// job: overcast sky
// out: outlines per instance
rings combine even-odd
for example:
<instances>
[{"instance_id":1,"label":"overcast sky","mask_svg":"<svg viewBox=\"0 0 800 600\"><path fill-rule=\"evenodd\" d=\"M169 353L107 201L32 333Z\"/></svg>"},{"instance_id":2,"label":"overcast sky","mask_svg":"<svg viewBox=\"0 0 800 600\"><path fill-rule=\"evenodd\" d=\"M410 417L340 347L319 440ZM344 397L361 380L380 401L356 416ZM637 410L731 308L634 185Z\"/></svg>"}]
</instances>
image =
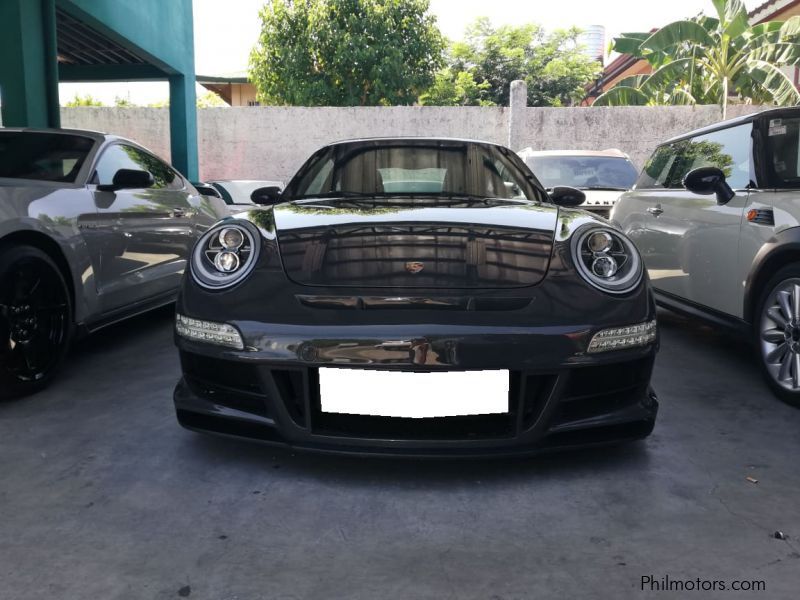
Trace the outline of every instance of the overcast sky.
<instances>
[{"instance_id":1,"label":"overcast sky","mask_svg":"<svg viewBox=\"0 0 800 600\"><path fill-rule=\"evenodd\" d=\"M518 24L526 22L536 22L548 29L600 25L605 26L607 42L615 35L625 31L641 31L660 26L674 20L713 11L711 0L670 0L666 1L634 0L431 0L431 12L436 16L441 31L451 39L460 39L466 26L478 16L487 16L496 24ZM245 71L250 49L257 39L259 29L258 10L265 0L193 0L196 73L204 75L228 75ZM89 93L108 104L113 104L115 96L128 97L135 103L144 104L164 99L168 96L167 84L145 83L133 84L112 83L108 84L61 84L61 102L71 99L77 93ZM761 0L746 0L747 9L752 9L761 4Z\"/></svg>"}]
</instances>

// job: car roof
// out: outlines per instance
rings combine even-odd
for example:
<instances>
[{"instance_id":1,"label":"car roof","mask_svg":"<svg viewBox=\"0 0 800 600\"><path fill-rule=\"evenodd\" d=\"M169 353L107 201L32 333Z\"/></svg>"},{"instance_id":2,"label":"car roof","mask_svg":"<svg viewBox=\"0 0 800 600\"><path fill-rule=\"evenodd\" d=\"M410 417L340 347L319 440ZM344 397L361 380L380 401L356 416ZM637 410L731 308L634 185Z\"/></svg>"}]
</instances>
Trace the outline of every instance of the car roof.
<instances>
[{"instance_id":1,"label":"car roof","mask_svg":"<svg viewBox=\"0 0 800 600\"><path fill-rule=\"evenodd\" d=\"M99 143L110 141L123 141L147 150L145 146L131 139L116 135L98 131L85 129L55 128L40 128L18 127L0 127L0 131L7 131L31 133L39 133L63 135L74 135L88 137Z\"/></svg>"},{"instance_id":2,"label":"car roof","mask_svg":"<svg viewBox=\"0 0 800 600\"><path fill-rule=\"evenodd\" d=\"M800 116L800 107L776 107L729 119L699 128L670 138L660 144L662 145L705 134L754 121L755 120L771 114L780 114L784 115L788 113L796 116Z\"/></svg>"},{"instance_id":3,"label":"car roof","mask_svg":"<svg viewBox=\"0 0 800 600\"><path fill-rule=\"evenodd\" d=\"M79 135L92 138L101 141L112 137L107 134L99 131L78 129L60 128L40 128L18 127L1 127L0 131L5 131L39 133L74 135Z\"/></svg>"},{"instance_id":4,"label":"car roof","mask_svg":"<svg viewBox=\"0 0 800 600\"><path fill-rule=\"evenodd\" d=\"M581 157L605 157L629 159L628 155L619 149L612 148L601 150L583 150L579 149L569 150L538 150L528 147L516 153L523 158L532 157L564 156Z\"/></svg>"},{"instance_id":5,"label":"car roof","mask_svg":"<svg viewBox=\"0 0 800 600\"><path fill-rule=\"evenodd\" d=\"M501 146L503 145L484 140L471 139L467 138L427 136L380 136L378 137L366 137L340 140L325 145L324 147L360 143L389 142L418 142L422 143L439 142L447 142L468 143L484 145Z\"/></svg>"}]
</instances>

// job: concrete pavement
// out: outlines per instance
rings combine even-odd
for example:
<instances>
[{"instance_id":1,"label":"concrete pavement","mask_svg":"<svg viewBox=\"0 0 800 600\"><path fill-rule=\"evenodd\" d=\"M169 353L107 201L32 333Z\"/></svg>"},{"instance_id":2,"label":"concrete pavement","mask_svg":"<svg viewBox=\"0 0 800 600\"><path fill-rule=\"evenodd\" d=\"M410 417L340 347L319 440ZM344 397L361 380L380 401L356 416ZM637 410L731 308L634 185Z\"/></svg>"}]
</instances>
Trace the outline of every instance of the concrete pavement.
<instances>
[{"instance_id":1,"label":"concrete pavement","mask_svg":"<svg viewBox=\"0 0 800 600\"><path fill-rule=\"evenodd\" d=\"M60 379L47 391L26 400L0 404L0 599L123 599L176 598L242 600L306 598L711 598L795 598L800 583L800 413L774 399L760 379L744 342L667 313L661 314L662 346L653 380L662 405L655 433L647 441L629 446L521 460L424 462L298 455L253 444L203 436L177 427L170 396L179 371L171 336L171 311L161 310L100 332L75 348ZM642 576L656 580L764 580L766 592L669 593L640 590ZM789 539L774 539L776 529Z\"/></svg>"}]
</instances>

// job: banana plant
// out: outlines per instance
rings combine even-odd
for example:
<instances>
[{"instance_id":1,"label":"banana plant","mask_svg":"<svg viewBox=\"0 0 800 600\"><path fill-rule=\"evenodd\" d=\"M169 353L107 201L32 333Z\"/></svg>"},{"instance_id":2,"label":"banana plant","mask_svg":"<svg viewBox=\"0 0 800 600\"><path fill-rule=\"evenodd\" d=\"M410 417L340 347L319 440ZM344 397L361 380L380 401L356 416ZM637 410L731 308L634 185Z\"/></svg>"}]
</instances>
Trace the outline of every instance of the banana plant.
<instances>
[{"instance_id":1,"label":"banana plant","mask_svg":"<svg viewBox=\"0 0 800 600\"><path fill-rule=\"evenodd\" d=\"M653 68L652 74L627 78L599 96L594 102L595 106L688 104L702 103L707 104L720 103L724 119L727 115L727 105L731 95L754 102L763 102L786 106L800 103L800 93L781 68L800 65L800 17L796 16L784 21L774 21L751 26L742 0L712 0L718 18L703 16L671 23L652 33L625 33L614 40L614 50L646 60Z\"/></svg>"}]
</instances>

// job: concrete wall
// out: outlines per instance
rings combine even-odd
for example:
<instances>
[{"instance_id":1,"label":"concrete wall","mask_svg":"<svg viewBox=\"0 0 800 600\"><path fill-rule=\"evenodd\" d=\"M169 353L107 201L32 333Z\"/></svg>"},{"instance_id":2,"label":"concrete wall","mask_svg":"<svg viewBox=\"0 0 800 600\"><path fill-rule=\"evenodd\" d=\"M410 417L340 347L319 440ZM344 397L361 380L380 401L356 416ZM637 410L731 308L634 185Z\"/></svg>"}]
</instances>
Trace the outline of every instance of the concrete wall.
<instances>
[{"instance_id":1,"label":"concrete wall","mask_svg":"<svg viewBox=\"0 0 800 600\"><path fill-rule=\"evenodd\" d=\"M200 176L204 179L241 178L287 180L313 151L331 141L355 137L409 135L468 137L510 145L516 150L529 146L539 149L593 149L618 148L630 154L637 165L641 166L657 143L672 136L720 120L720 108L715 106L692 107L548 108L519 108L511 118L512 109L497 107L360 107L350 108L254 107L202 109L198 111ZM80 108L62 108L62 126L111 132L133 139L165 157L169 156L168 109L136 108ZM729 108L729 118L756 111L760 107L734 106ZM514 123L514 130L509 132L509 122Z\"/></svg>"}]
</instances>

